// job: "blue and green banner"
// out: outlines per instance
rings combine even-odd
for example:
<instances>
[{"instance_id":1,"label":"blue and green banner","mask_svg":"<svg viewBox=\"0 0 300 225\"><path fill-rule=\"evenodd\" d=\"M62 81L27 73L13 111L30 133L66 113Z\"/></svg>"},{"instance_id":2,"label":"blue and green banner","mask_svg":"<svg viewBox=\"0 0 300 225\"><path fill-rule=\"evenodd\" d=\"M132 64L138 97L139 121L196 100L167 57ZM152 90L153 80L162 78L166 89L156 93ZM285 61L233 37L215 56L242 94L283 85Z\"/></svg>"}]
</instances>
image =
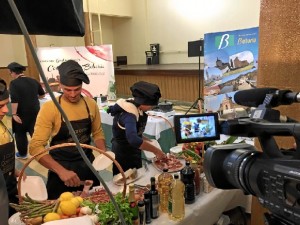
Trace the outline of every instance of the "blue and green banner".
<instances>
[{"instance_id":1,"label":"blue and green banner","mask_svg":"<svg viewBox=\"0 0 300 225\"><path fill-rule=\"evenodd\" d=\"M242 114L246 110L235 104L233 96L236 91L247 89L255 88L256 86L258 62L259 30L257 26L253 28L245 29L213 33L208 33L204 35L204 106L205 112L219 112L220 115L226 117L230 116L231 117L235 114Z\"/></svg>"}]
</instances>

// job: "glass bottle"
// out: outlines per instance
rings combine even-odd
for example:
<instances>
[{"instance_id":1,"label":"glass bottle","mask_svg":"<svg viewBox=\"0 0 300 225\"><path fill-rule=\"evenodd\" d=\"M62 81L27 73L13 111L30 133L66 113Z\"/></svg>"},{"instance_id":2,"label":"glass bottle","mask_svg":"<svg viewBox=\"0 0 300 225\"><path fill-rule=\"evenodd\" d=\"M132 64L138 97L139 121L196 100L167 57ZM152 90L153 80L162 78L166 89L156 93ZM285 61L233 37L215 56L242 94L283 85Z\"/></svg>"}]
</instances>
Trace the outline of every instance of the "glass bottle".
<instances>
[{"instance_id":1,"label":"glass bottle","mask_svg":"<svg viewBox=\"0 0 300 225\"><path fill-rule=\"evenodd\" d=\"M157 191L156 186L155 177L151 177L150 179L151 183L150 194L150 206L151 218L154 219L158 218L159 216L159 202L160 202L158 190Z\"/></svg>"},{"instance_id":2,"label":"glass bottle","mask_svg":"<svg viewBox=\"0 0 300 225\"><path fill-rule=\"evenodd\" d=\"M200 169L198 168L198 164L196 163L192 163L192 167L191 165L192 168L195 172L194 180L195 184L195 194L196 196L200 194L201 187L200 174Z\"/></svg>"},{"instance_id":3,"label":"glass bottle","mask_svg":"<svg viewBox=\"0 0 300 225\"><path fill-rule=\"evenodd\" d=\"M168 198L169 194L170 186L173 180L173 176L169 173L168 172L168 168L164 168L162 173L158 176L158 190L160 198L160 205L159 207L161 212L167 212L168 208Z\"/></svg>"},{"instance_id":4,"label":"glass bottle","mask_svg":"<svg viewBox=\"0 0 300 225\"><path fill-rule=\"evenodd\" d=\"M129 184L129 194L128 199L132 214L133 214L132 219L133 225L138 225L139 223L139 219L138 214L139 216L139 211L138 206L135 199L135 191L134 184Z\"/></svg>"},{"instance_id":5,"label":"glass bottle","mask_svg":"<svg viewBox=\"0 0 300 225\"><path fill-rule=\"evenodd\" d=\"M145 225L146 220L145 209L145 204L143 200L142 200L138 202L139 216L139 225Z\"/></svg>"},{"instance_id":6,"label":"glass bottle","mask_svg":"<svg viewBox=\"0 0 300 225\"><path fill-rule=\"evenodd\" d=\"M150 224L152 220L151 217L150 201L150 192L148 191L147 190L144 194L145 211L146 220L146 224Z\"/></svg>"},{"instance_id":7,"label":"glass bottle","mask_svg":"<svg viewBox=\"0 0 300 225\"><path fill-rule=\"evenodd\" d=\"M178 221L183 219L185 215L185 202L184 198L185 186L183 182L179 179L179 175L178 174L174 174L174 179L171 184L170 189L169 197L168 202L168 210L169 218L172 220Z\"/></svg>"},{"instance_id":8,"label":"glass bottle","mask_svg":"<svg viewBox=\"0 0 300 225\"><path fill-rule=\"evenodd\" d=\"M185 187L185 193L184 195L186 204L191 204L195 202L195 184L194 179L195 175L195 171L191 168L190 163L189 161L186 161L186 166L180 171L181 177L181 181L184 183Z\"/></svg>"}]
</instances>

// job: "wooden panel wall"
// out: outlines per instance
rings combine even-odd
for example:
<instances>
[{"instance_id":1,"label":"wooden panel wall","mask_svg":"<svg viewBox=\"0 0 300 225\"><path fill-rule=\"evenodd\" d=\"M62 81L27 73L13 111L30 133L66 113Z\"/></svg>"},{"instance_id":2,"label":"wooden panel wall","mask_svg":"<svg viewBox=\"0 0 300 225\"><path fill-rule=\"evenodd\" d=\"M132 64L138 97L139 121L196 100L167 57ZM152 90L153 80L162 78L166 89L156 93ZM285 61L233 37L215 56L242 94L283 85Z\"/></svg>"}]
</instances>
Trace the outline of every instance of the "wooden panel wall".
<instances>
[{"instance_id":1,"label":"wooden panel wall","mask_svg":"<svg viewBox=\"0 0 300 225\"><path fill-rule=\"evenodd\" d=\"M274 87L280 89L289 89L296 92L300 91L299 73L300 69L300 22L299 18L300 12L300 7L299 0L262 0L261 5L259 31L259 51L258 74L257 82L259 87ZM255 198L252 205L252 210L251 225L264 225L263 216L264 210L257 200ZM300 120L300 104L295 104L291 105L278 107L281 113L295 119ZM291 138L276 138L278 145L282 147L290 148L295 141Z\"/></svg>"},{"instance_id":2,"label":"wooden panel wall","mask_svg":"<svg viewBox=\"0 0 300 225\"><path fill-rule=\"evenodd\" d=\"M162 95L162 99L169 100L181 101L186 102L194 102L198 98L199 92L199 78L197 70L184 70L180 71L176 70L159 70L147 71L149 70L141 71L136 70L128 71L120 71L116 70L115 75L116 84L117 96L131 96L130 87L136 82L141 80L157 84L160 88ZM203 88L203 76L200 76L200 93L202 98Z\"/></svg>"}]
</instances>

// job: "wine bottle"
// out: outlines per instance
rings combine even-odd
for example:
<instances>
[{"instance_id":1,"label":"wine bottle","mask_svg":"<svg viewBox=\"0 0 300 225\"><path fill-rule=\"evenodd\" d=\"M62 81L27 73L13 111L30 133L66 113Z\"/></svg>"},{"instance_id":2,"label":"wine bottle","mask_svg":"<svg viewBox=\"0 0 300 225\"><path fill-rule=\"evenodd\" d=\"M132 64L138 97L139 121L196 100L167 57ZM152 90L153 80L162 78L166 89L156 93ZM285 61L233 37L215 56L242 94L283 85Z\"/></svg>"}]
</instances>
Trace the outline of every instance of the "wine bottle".
<instances>
[{"instance_id":1,"label":"wine bottle","mask_svg":"<svg viewBox=\"0 0 300 225\"><path fill-rule=\"evenodd\" d=\"M150 206L151 218L154 219L158 218L159 216L159 202L160 202L158 190L156 188L155 177L151 177L150 179L151 183L150 194Z\"/></svg>"}]
</instances>

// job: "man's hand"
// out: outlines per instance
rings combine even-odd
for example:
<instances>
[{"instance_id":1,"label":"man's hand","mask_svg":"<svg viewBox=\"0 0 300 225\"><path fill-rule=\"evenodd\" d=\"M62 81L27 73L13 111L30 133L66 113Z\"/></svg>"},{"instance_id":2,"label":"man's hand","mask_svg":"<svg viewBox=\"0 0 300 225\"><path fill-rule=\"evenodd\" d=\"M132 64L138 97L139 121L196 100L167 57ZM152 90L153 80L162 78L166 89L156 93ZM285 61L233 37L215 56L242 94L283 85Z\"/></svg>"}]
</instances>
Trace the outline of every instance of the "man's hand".
<instances>
[{"instance_id":1,"label":"man's hand","mask_svg":"<svg viewBox=\"0 0 300 225\"><path fill-rule=\"evenodd\" d=\"M64 170L64 171L59 174L58 174L60 178L64 183L66 186L71 187L75 187L80 186L80 180L76 173L72 171L68 170Z\"/></svg>"},{"instance_id":2,"label":"man's hand","mask_svg":"<svg viewBox=\"0 0 300 225\"><path fill-rule=\"evenodd\" d=\"M166 158L166 156L164 152L160 150L155 153L157 160L160 160Z\"/></svg>"}]
</instances>

